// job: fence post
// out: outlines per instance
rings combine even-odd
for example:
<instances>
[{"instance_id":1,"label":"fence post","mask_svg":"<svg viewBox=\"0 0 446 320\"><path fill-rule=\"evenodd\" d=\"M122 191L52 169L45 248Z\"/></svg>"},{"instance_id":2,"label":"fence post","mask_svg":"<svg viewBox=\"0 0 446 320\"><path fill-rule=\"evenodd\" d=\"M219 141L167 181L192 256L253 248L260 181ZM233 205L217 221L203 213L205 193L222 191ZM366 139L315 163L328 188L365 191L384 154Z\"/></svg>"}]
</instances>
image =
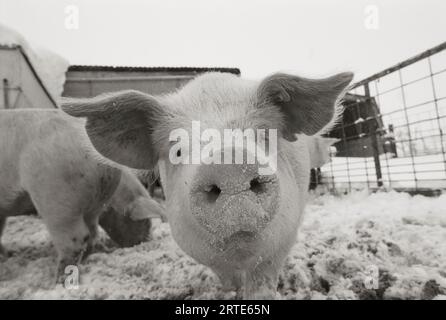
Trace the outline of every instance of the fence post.
<instances>
[{"instance_id":1,"label":"fence post","mask_svg":"<svg viewBox=\"0 0 446 320\"><path fill-rule=\"evenodd\" d=\"M371 141L371 145L373 150L373 155L375 167L376 176L377 180L377 187L383 187L382 174L381 165L379 155L379 151L378 140L377 135L381 132L375 117L379 115L375 115L368 118L368 133L370 137ZM365 82L364 87L364 92L367 99L367 107L369 110L373 110L371 100L372 99L370 93L369 84Z\"/></svg>"},{"instance_id":2,"label":"fence post","mask_svg":"<svg viewBox=\"0 0 446 320\"><path fill-rule=\"evenodd\" d=\"M371 138L371 141L373 152L374 161L376 174L378 188L383 186L382 175L381 165L379 155L379 151L378 140L377 136L380 132L380 130L378 127L377 123L374 118L372 118L369 125L369 134Z\"/></svg>"},{"instance_id":3,"label":"fence post","mask_svg":"<svg viewBox=\"0 0 446 320\"><path fill-rule=\"evenodd\" d=\"M8 109L9 107L9 84L7 79L5 77L3 80L3 85L4 103L4 109Z\"/></svg>"}]
</instances>

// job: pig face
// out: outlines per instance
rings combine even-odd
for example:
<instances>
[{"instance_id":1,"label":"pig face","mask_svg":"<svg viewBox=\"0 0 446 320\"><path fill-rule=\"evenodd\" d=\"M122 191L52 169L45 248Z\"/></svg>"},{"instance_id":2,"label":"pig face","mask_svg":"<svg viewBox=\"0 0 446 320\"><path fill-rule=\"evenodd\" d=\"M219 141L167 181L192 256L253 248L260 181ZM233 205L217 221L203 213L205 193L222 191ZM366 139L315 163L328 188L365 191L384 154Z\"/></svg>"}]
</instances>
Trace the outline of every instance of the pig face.
<instances>
[{"instance_id":1,"label":"pig face","mask_svg":"<svg viewBox=\"0 0 446 320\"><path fill-rule=\"evenodd\" d=\"M123 170L121 176L120 182L109 202L105 207L99 219L99 224L106 232L115 243L122 247L130 247L150 239L151 223L152 218L164 219L164 211L160 204L151 198L149 194L133 173L128 170Z\"/></svg>"},{"instance_id":2,"label":"pig face","mask_svg":"<svg viewBox=\"0 0 446 320\"><path fill-rule=\"evenodd\" d=\"M352 78L352 73L342 73L326 79L314 80L283 74L274 74L260 82L248 81L229 74L211 73L196 78L177 92L165 96L155 97L134 91L125 91L83 100L68 100L61 107L70 115L87 118L86 129L94 148L103 156L117 163L138 169L151 169L158 165L162 183L166 194L166 211L173 235L179 245L196 260L213 268L223 281L252 293L266 283L274 283L279 268L294 241L305 203L312 157L318 159L312 151L312 136L326 130L339 116L337 102ZM203 151L215 137L226 137L226 130L241 130L245 144L216 143L217 147L196 156L197 150ZM241 162L234 161L238 151L241 156ZM222 161L230 153L231 162ZM244 134L251 129L255 135Z\"/></svg>"}]
</instances>

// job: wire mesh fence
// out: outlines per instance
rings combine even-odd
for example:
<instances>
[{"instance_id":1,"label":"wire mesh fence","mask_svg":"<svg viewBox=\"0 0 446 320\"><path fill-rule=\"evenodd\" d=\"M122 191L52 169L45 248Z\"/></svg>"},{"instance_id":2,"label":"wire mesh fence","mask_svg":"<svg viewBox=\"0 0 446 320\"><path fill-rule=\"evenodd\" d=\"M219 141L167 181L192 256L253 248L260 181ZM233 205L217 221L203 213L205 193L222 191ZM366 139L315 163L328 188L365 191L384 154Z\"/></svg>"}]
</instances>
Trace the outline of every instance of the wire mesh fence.
<instances>
[{"instance_id":1,"label":"wire mesh fence","mask_svg":"<svg viewBox=\"0 0 446 320\"><path fill-rule=\"evenodd\" d=\"M355 84L343 103L344 107L343 120L329 133L330 137L340 139L331 150L332 156L331 162L312 174L312 183L322 184L333 192L349 192L355 189L375 189L380 188L397 189L419 193L435 193L446 188L446 42Z\"/></svg>"}]
</instances>

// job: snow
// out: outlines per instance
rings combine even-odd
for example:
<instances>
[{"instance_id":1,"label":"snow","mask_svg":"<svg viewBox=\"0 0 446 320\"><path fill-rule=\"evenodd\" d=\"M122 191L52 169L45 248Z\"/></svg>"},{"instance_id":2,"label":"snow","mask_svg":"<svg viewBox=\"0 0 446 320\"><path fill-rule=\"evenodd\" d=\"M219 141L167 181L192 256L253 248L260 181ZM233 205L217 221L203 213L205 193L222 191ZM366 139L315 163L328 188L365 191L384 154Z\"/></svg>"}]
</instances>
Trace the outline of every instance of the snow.
<instances>
[{"instance_id":1,"label":"snow","mask_svg":"<svg viewBox=\"0 0 446 320\"><path fill-rule=\"evenodd\" d=\"M65 74L69 65L68 61L55 53L43 48L37 46L33 46L29 43L26 40L21 34L1 24L0 25L0 45L12 47L15 46L21 46L32 65L42 81L46 89L47 89L54 101L58 101L62 94L65 80Z\"/></svg>"},{"instance_id":2,"label":"snow","mask_svg":"<svg viewBox=\"0 0 446 320\"><path fill-rule=\"evenodd\" d=\"M355 192L341 197L330 195L318 196L312 195L298 239L287 259L280 277L279 291L283 299L446 299L446 194L436 198L417 196L394 192L369 194L365 192ZM33 299L122 299L225 299L235 297L233 292L226 293L221 290L217 277L206 267L198 264L180 250L172 238L168 224L158 222L153 229L153 239L136 247L123 249L117 248L102 234L101 242L111 249L112 253L98 252L88 257L80 269L81 283L78 289L68 290L53 286L55 263L55 253L43 224L37 217L10 217L8 221L2 243L12 252L12 256L0 263L0 299L28 298ZM379 270L379 289L368 289L364 288L364 281L373 269Z\"/></svg>"}]
</instances>

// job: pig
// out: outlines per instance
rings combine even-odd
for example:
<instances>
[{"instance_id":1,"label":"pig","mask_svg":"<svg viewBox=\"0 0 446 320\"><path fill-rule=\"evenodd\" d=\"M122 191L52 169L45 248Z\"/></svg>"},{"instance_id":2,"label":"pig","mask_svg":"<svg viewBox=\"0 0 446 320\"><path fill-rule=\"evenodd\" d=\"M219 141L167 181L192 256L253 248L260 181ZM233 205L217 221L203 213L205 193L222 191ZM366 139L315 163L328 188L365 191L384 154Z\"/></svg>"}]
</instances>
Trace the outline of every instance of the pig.
<instances>
[{"instance_id":1,"label":"pig","mask_svg":"<svg viewBox=\"0 0 446 320\"><path fill-rule=\"evenodd\" d=\"M42 218L49 232L58 254L57 282L63 282L65 268L69 265L77 265L93 247L98 229L98 222L101 216L101 223L112 239L119 244L125 246L136 244L147 237L151 223L146 221L158 213L163 209L154 201L129 169L112 167L104 163L86 148L87 144L83 142L87 139L82 120L70 117L60 110L44 109L0 110L0 238L8 216L38 213ZM6 255L6 250L0 245L0 254Z\"/></svg>"},{"instance_id":2,"label":"pig","mask_svg":"<svg viewBox=\"0 0 446 320\"><path fill-rule=\"evenodd\" d=\"M318 184L322 184L322 176L320 168L331 160L329 159L336 154L332 152L332 147L331 145L340 141L340 139L334 138L314 137L314 138L309 146L310 158L310 162L312 166L310 173L310 181L309 190L315 190Z\"/></svg>"},{"instance_id":3,"label":"pig","mask_svg":"<svg viewBox=\"0 0 446 320\"><path fill-rule=\"evenodd\" d=\"M310 168L318 165L310 162L324 157L315 155L314 138L325 132L336 123L342 112L340 101L353 77L352 73L346 72L322 79L310 79L282 73L273 74L260 81L246 80L231 74L219 73L208 73L197 77L177 91L159 96L128 90L105 94L92 98L65 100L60 107L70 116L86 118L85 128L90 141L90 147L112 164L147 170L158 168L166 200L166 213L173 237L180 247L195 260L211 268L220 279L224 289L235 290L237 298L250 299L277 298L278 275L288 253L295 242L308 194ZM266 152L256 157L251 148L244 144L213 149L199 161L194 161L193 146L194 125L200 123L199 131L209 129L224 136L225 129L244 130L251 129L260 134L255 139L255 147ZM222 163L207 161L211 156L221 160L226 151L243 154L243 162ZM197 145L202 151L207 144L202 135ZM265 154L274 147L278 149L276 153ZM181 130L191 135L177 135ZM255 161L247 161L254 156Z\"/></svg>"},{"instance_id":4,"label":"pig","mask_svg":"<svg viewBox=\"0 0 446 320\"><path fill-rule=\"evenodd\" d=\"M108 203L105 206L99 218L99 224L113 241L121 247L131 247L141 243L149 239L151 227L152 219L159 219L165 223L166 219L162 205L152 199L149 193L138 179L135 173L129 172L129 170L123 170L120 182L115 192Z\"/></svg>"}]
</instances>

